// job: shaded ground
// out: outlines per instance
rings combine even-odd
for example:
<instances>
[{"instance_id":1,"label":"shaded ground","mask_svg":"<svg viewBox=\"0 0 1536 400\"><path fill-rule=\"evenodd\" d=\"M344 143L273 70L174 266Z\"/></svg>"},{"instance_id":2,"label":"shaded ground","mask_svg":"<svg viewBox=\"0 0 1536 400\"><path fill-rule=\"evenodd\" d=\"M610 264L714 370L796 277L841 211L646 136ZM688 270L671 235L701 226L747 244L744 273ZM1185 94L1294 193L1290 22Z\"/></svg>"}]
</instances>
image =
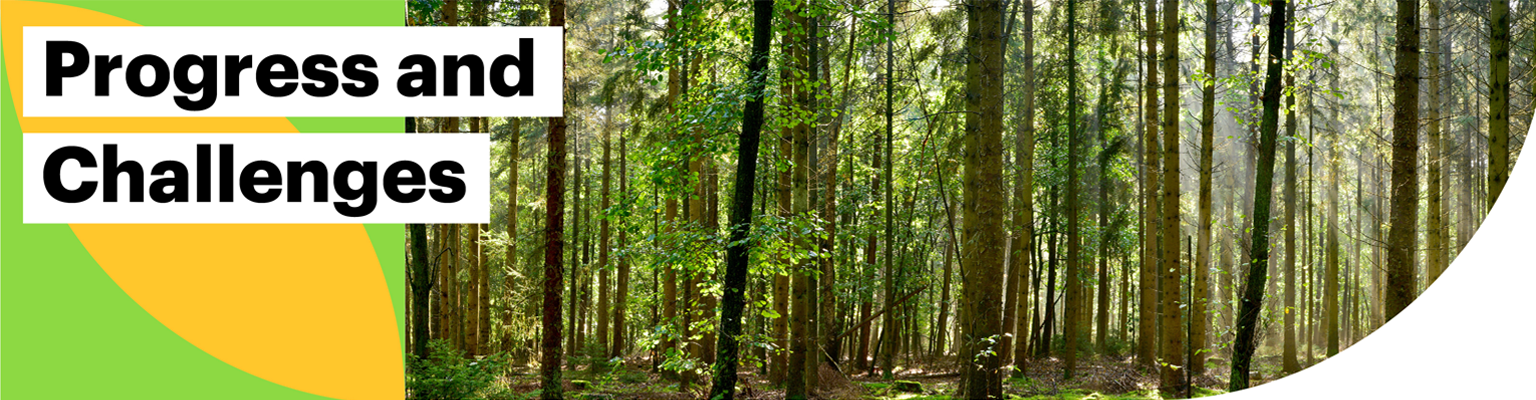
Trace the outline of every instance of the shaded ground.
<instances>
[{"instance_id":1,"label":"shaded ground","mask_svg":"<svg viewBox=\"0 0 1536 400\"><path fill-rule=\"evenodd\" d=\"M1071 381L1063 379L1060 359L1053 359L1027 361L1023 373L1006 380L1004 390L1010 399L1164 399L1156 391L1158 379L1154 373L1144 372L1129 359L1093 358L1080 362L1078 373ZM913 361L913 368L898 368L891 380L869 375L866 371L840 371L824 366L819 375L819 389L812 398L846 400L928 400L951 399L958 381L958 374L952 358ZM707 393L707 382L696 378L696 384L685 387L650 370L651 364L648 359L632 358L615 367L594 369L590 360L576 360L577 368L563 373L567 399L652 399L665 400L702 399ZM776 400L784 398L784 390L768 383L755 367L739 374L737 398L749 400ZM1223 393L1229 368L1223 359L1213 357L1205 374L1192 377L1195 388L1193 398ZM536 368L525 366L516 369L497 384L510 390L513 399L535 398L539 386ZM1278 357L1264 357L1255 361L1255 384L1267 381L1278 375Z\"/></svg>"}]
</instances>

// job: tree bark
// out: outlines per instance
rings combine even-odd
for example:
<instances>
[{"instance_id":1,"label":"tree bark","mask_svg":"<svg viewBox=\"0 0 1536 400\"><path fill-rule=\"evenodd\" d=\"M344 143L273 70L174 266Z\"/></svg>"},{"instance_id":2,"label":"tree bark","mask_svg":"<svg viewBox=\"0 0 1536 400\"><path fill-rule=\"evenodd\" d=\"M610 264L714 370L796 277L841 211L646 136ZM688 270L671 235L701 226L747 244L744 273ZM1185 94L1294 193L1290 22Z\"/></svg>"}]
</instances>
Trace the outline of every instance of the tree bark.
<instances>
[{"instance_id":1,"label":"tree bark","mask_svg":"<svg viewBox=\"0 0 1536 400\"><path fill-rule=\"evenodd\" d=\"M627 310L628 304L630 277L630 266L628 257L621 255L618 259L618 267L616 277L616 283L615 304L612 312L613 327L609 358L618 358L626 354ZM627 171L627 137L621 132L619 142L619 192L621 208L619 215L628 216L628 201L623 199L628 198ZM618 236L618 248L627 250L627 230L621 221Z\"/></svg>"},{"instance_id":2,"label":"tree bark","mask_svg":"<svg viewBox=\"0 0 1536 400\"><path fill-rule=\"evenodd\" d=\"M1268 277L1269 245L1269 225L1270 216L1281 91L1281 82L1284 59L1282 51L1284 29L1287 24L1285 0L1272 0L1269 18L1268 56L1264 88L1262 96L1263 110L1260 126L1260 144L1258 166L1255 182L1255 197L1253 213L1252 243L1250 254L1251 263L1247 275L1238 316L1236 337L1233 346L1233 360L1229 383L1229 391L1234 392L1248 387L1251 362L1257 342L1256 337L1259 316L1263 302L1265 284Z\"/></svg>"},{"instance_id":3,"label":"tree bark","mask_svg":"<svg viewBox=\"0 0 1536 400\"><path fill-rule=\"evenodd\" d=\"M1191 331L1193 354L1190 367L1192 374L1199 375L1205 372L1205 353L1201 351L1207 347L1207 327L1209 320L1206 307L1207 301L1208 273L1210 266L1210 247L1212 243L1212 180L1214 137L1216 65L1215 59L1218 11L1216 0L1206 0L1205 15L1206 20L1204 36L1204 75L1201 82L1202 94L1200 151L1199 164L1197 242L1194 264L1191 268L1194 272L1192 312Z\"/></svg>"},{"instance_id":4,"label":"tree bark","mask_svg":"<svg viewBox=\"0 0 1536 400\"><path fill-rule=\"evenodd\" d=\"M1296 155L1295 151L1297 122L1295 111L1295 92L1288 92L1286 96L1286 138L1291 139L1286 142L1286 158L1284 191L1286 208L1285 213L1285 229L1284 244L1286 249L1285 260L1285 286L1283 315L1282 371L1287 374L1298 372L1301 368L1297 361L1297 351L1295 327L1296 301L1296 216L1297 178ZM1285 58L1290 61L1294 56L1294 27L1288 24L1285 35ZM1287 21L1294 20L1296 4L1287 3ZM1294 88L1295 77L1293 72L1285 76L1286 86Z\"/></svg>"},{"instance_id":5,"label":"tree bark","mask_svg":"<svg viewBox=\"0 0 1536 400\"><path fill-rule=\"evenodd\" d=\"M1022 0L1023 16L1023 47L1022 76L1024 89L1021 120L1018 124L1015 147L1015 167L1014 198L1016 202L1014 217L1016 231L1013 242L1015 279L1024 279L1035 266L1028 250L1033 243L1034 229L1033 212L1034 206L1033 195L1034 173L1033 169L1035 145L1034 72L1034 19L1035 3L1031 0ZM1025 342L1027 332L1033 332L1031 321L1022 317L1017 319L1015 328L1016 342L1014 360L1020 362L1028 357L1028 351ZM947 310L949 271L949 253L946 251L945 272L945 306ZM1021 284L1017 295L1022 299L1028 298L1029 289Z\"/></svg>"},{"instance_id":6,"label":"tree bark","mask_svg":"<svg viewBox=\"0 0 1536 400\"><path fill-rule=\"evenodd\" d=\"M512 294L516 286L515 271L519 271L518 237L517 216L520 207L519 194L519 163L521 155L520 145L521 133L521 118L509 118L508 153L508 203L506 232L508 238L504 264L503 295L502 326L511 326L513 322ZM507 353L514 351L510 329L503 329L501 340L501 351Z\"/></svg>"},{"instance_id":7,"label":"tree bark","mask_svg":"<svg viewBox=\"0 0 1536 400\"><path fill-rule=\"evenodd\" d=\"M1084 280L1080 264L1081 255L1079 187L1078 179L1080 144L1078 90L1076 1L1068 0L1066 23L1068 40L1066 60L1068 70L1067 75L1067 158L1065 193L1065 212L1062 217L1066 220L1066 284L1064 339L1064 377L1069 380L1073 377L1082 345L1084 326L1082 319L1084 302ZM967 226L971 220L967 217Z\"/></svg>"},{"instance_id":8,"label":"tree bark","mask_svg":"<svg viewBox=\"0 0 1536 400\"><path fill-rule=\"evenodd\" d=\"M1490 5L1489 109L1488 142L1489 161L1487 173L1487 209L1491 210L1507 182L1509 171L1509 73L1510 31L1509 0L1491 0ZM1399 41L1399 65L1405 62L1403 43ZM1413 50L1417 51L1417 33L1414 33ZM1398 36L1406 34L1400 21ZM1393 209L1397 211L1397 196L1393 196ZM1403 85L1401 71L1396 83ZM1399 7L1405 5L1404 0L1398 0ZM1403 96L1402 89L1398 88L1398 97ZM1397 107L1394 112L1402 112L1403 108ZM1416 10L1417 0L1413 0L1412 4ZM1417 78L1417 70L1413 69L1414 77ZM1391 311L1388 315L1395 315L1397 311ZM1416 80L1412 85L1417 88ZM1413 55L1415 62L1418 55Z\"/></svg>"},{"instance_id":9,"label":"tree bark","mask_svg":"<svg viewBox=\"0 0 1536 400\"><path fill-rule=\"evenodd\" d=\"M1161 230L1162 220L1158 197L1160 182L1158 178L1159 165L1158 148L1159 117L1158 112L1158 77L1156 0L1144 0L1146 4L1146 72L1143 78L1146 92L1145 101L1145 147L1143 172L1145 225L1143 231L1141 274L1140 285L1142 289L1138 333L1138 362L1145 368L1155 368L1157 364L1157 318L1158 295L1159 245L1158 234Z\"/></svg>"},{"instance_id":10,"label":"tree bark","mask_svg":"<svg viewBox=\"0 0 1536 400\"><path fill-rule=\"evenodd\" d=\"M748 279L749 253L754 243L749 242L752 216L753 188L756 178L756 164L764 111L764 90L772 30L772 14L774 5L772 0L753 2L753 39L746 80L748 84L748 98L744 107L743 125L737 148L737 169L733 191L730 222L730 239L728 243L717 350L713 373L714 379L709 398L723 400L733 400L737 376L739 338L742 334L741 319L746 300L746 284Z\"/></svg>"},{"instance_id":11,"label":"tree bark","mask_svg":"<svg viewBox=\"0 0 1536 400\"><path fill-rule=\"evenodd\" d=\"M1179 334L1182 330L1182 313L1179 308L1180 269L1180 193L1179 134L1180 106L1178 54L1179 0L1164 0L1163 29L1163 45L1166 55L1162 58L1164 78L1163 85L1164 106L1163 125L1163 190L1160 204L1163 208L1161 274L1161 299L1162 361L1168 366L1163 369L1161 382L1163 388L1182 387L1182 367L1184 335Z\"/></svg>"},{"instance_id":12,"label":"tree bark","mask_svg":"<svg viewBox=\"0 0 1536 400\"><path fill-rule=\"evenodd\" d=\"M560 366L563 360L561 349L561 329L560 286L563 276L562 253L564 249L564 171L566 164L566 123L563 117L550 117L549 122L548 143L548 168L546 190L546 212L543 317L543 327L541 371L541 398L545 400L558 400L563 398ZM549 14L551 26L564 26L565 0L551 0Z\"/></svg>"},{"instance_id":13,"label":"tree bark","mask_svg":"<svg viewBox=\"0 0 1536 400\"><path fill-rule=\"evenodd\" d=\"M1385 304L1387 321L1393 318L1411 302L1416 295L1416 282L1414 274L1418 189L1417 162L1418 156L1419 54L1419 0L1397 0L1396 53L1394 84L1391 192L1391 224L1388 236L1388 258L1387 262L1388 288ZM1499 162L1495 155L1490 160L1490 205L1503 181L1494 165ZM1496 131L1498 123L1491 123L1490 128L1490 150L1499 145ZM1494 43L1498 43L1498 32L1494 32ZM1494 1L1495 10L1501 1ZM1495 120L1501 116L1490 115ZM1493 80L1499 80L1496 72Z\"/></svg>"},{"instance_id":14,"label":"tree bark","mask_svg":"<svg viewBox=\"0 0 1536 400\"><path fill-rule=\"evenodd\" d=\"M996 341L1002 332L1001 322L1002 282L991 277L1002 276L1006 236L1003 232L1003 221L1006 211L1006 196L998 183L1002 181L1002 102L1003 49L1002 26L1004 13L1002 3L994 1L979 1L968 4L967 66L966 81L966 112L964 192L964 253L962 257L963 291L964 324L963 360L975 360L962 363L963 397L974 399L1002 398L1002 374L999 355L985 343L989 340Z\"/></svg>"}]
</instances>

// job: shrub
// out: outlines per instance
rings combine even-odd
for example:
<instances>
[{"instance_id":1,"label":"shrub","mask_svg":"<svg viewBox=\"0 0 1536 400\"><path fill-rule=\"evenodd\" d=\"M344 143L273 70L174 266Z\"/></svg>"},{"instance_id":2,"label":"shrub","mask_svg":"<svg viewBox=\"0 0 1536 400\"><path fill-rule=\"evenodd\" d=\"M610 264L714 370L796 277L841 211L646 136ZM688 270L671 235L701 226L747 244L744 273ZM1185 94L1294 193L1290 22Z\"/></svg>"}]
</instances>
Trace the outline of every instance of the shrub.
<instances>
[{"instance_id":1,"label":"shrub","mask_svg":"<svg viewBox=\"0 0 1536 400\"><path fill-rule=\"evenodd\" d=\"M434 340L429 343L430 352L426 359L419 359L413 355L408 355L408 363L407 388L410 398L429 400L455 400L480 398L476 396L492 386L498 373L506 366L500 354L475 360L466 358L458 351L444 341Z\"/></svg>"}]
</instances>

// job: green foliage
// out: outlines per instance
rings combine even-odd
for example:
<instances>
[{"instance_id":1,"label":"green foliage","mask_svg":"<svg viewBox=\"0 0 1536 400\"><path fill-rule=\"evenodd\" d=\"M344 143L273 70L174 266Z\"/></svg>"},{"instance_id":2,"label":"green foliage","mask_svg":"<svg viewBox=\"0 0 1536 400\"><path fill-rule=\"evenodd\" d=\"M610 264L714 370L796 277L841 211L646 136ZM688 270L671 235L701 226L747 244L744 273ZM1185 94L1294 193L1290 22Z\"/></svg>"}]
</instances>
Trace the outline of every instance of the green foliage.
<instances>
[{"instance_id":1,"label":"green foliage","mask_svg":"<svg viewBox=\"0 0 1536 400\"><path fill-rule=\"evenodd\" d=\"M430 353L426 359L419 359L414 355L408 354L408 372L406 382L407 391L412 399L439 400L448 400L493 398L489 396L479 397L490 388L498 375L505 368L506 363L499 354L475 360L465 358L461 353L443 340L433 340L429 343ZM504 396L498 398L513 398Z\"/></svg>"}]
</instances>

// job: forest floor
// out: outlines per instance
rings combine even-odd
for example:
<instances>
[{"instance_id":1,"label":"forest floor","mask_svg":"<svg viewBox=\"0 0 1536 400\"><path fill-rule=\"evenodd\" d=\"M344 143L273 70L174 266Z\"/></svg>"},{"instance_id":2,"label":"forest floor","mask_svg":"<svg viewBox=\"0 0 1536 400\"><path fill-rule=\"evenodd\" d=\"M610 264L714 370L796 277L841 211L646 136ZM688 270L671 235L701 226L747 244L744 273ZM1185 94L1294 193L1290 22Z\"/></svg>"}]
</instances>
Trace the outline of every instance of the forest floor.
<instances>
[{"instance_id":1,"label":"forest floor","mask_svg":"<svg viewBox=\"0 0 1536 400\"><path fill-rule=\"evenodd\" d=\"M1003 388L1010 399L1042 400L1133 399L1164 399L1156 390L1158 379L1155 373L1145 372L1130 359L1095 357L1081 361L1077 376L1070 380L1063 380L1061 360L1053 358L1025 363L1024 373L1007 379ZM824 365L819 374L819 389L811 397L819 399L854 400L952 400L958 381L958 372L951 356L942 359L910 360L911 368L897 368L893 378L889 380L863 372L849 375ZM675 382L651 371L649 359L636 358L606 369L594 369L590 360L577 359L574 370L564 371L566 399L647 399L670 400L703 399L708 392L708 382L702 381L685 389ZM770 384L756 367L740 373L736 399L776 400L785 398L783 388ZM1205 373L1192 378L1195 388L1192 397L1203 397L1225 393L1228 367L1222 359L1213 357ZM537 392L539 385L536 368L521 367L498 382L512 393L530 395ZM1278 357L1265 357L1255 361L1255 385L1276 376Z\"/></svg>"}]
</instances>

